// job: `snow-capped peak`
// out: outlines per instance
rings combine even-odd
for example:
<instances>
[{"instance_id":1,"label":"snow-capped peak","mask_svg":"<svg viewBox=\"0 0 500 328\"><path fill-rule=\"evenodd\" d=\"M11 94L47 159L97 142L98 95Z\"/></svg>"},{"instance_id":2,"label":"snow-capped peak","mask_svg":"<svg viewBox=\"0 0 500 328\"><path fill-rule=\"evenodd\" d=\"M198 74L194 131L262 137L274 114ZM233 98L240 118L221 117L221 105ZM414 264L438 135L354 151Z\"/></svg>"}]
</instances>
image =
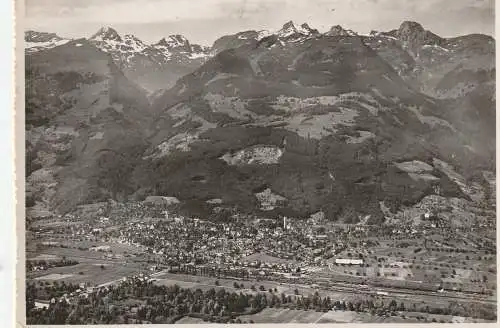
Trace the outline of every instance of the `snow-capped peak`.
<instances>
[{"instance_id":1,"label":"snow-capped peak","mask_svg":"<svg viewBox=\"0 0 500 328\"><path fill-rule=\"evenodd\" d=\"M123 38L119 35L117 31L109 27L105 27L101 29L89 39L89 42L104 52L109 53L115 61L122 64L124 63L128 64L138 55L140 55L143 51L147 50L149 46L133 35L128 34L123 36Z\"/></svg>"},{"instance_id":2,"label":"snow-capped peak","mask_svg":"<svg viewBox=\"0 0 500 328\"><path fill-rule=\"evenodd\" d=\"M25 45L26 51L30 53L52 48L58 46L62 45L72 40L66 39L61 37L54 33L41 32L31 31L26 31L24 36L25 40Z\"/></svg>"},{"instance_id":3,"label":"snow-capped peak","mask_svg":"<svg viewBox=\"0 0 500 328\"><path fill-rule=\"evenodd\" d=\"M336 26L332 26L328 32L327 31L326 35L333 36L356 36L359 35L355 32L349 29L344 29L342 26L338 25L334 25Z\"/></svg>"},{"instance_id":4,"label":"snow-capped peak","mask_svg":"<svg viewBox=\"0 0 500 328\"><path fill-rule=\"evenodd\" d=\"M306 23L301 24L303 25L297 25L292 21L288 21L288 22L284 24L282 28L276 33L280 38L287 38L295 34L299 34L303 36L309 36L309 35L318 33L318 31L309 27L310 26Z\"/></svg>"},{"instance_id":5,"label":"snow-capped peak","mask_svg":"<svg viewBox=\"0 0 500 328\"><path fill-rule=\"evenodd\" d=\"M90 39L90 40L101 41L122 41L122 39L116 30L110 27L101 27Z\"/></svg>"},{"instance_id":6,"label":"snow-capped peak","mask_svg":"<svg viewBox=\"0 0 500 328\"><path fill-rule=\"evenodd\" d=\"M40 32L29 30L30 31L25 31L25 41L30 42L39 42L58 41L64 39L58 36L58 35L54 33Z\"/></svg>"},{"instance_id":7,"label":"snow-capped peak","mask_svg":"<svg viewBox=\"0 0 500 328\"><path fill-rule=\"evenodd\" d=\"M208 49L197 44L192 44L182 35L177 34L175 35L170 35L166 38L162 38L159 42L152 46L156 49L161 53L164 58L168 60L174 57L179 58L186 58L189 60L196 59L205 58L209 57L209 51Z\"/></svg>"},{"instance_id":8,"label":"snow-capped peak","mask_svg":"<svg viewBox=\"0 0 500 328\"><path fill-rule=\"evenodd\" d=\"M129 46L133 48L134 50L138 52L143 51L149 47L141 40L133 35L128 34L123 37L123 39L124 43Z\"/></svg>"},{"instance_id":9,"label":"snow-capped peak","mask_svg":"<svg viewBox=\"0 0 500 328\"><path fill-rule=\"evenodd\" d=\"M259 41L264 38L269 36L273 34L270 31L266 30L262 30L257 32L258 33L257 36L257 40Z\"/></svg>"},{"instance_id":10,"label":"snow-capped peak","mask_svg":"<svg viewBox=\"0 0 500 328\"><path fill-rule=\"evenodd\" d=\"M162 38L157 44L158 45L166 47L170 49L184 47L189 48L190 46L189 42L184 36L180 35L170 35L166 38Z\"/></svg>"},{"instance_id":11,"label":"snow-capped peak","mask_svg":"<svg viewBox=\"0 0 500 328\"><path fill-rule=\"evenodd\" d=\"M307 23L303 23L300 27L301 33L304 32L308 34L312 34L317 33L317 30L311 28Z\"/></svg>"}]
</instances>

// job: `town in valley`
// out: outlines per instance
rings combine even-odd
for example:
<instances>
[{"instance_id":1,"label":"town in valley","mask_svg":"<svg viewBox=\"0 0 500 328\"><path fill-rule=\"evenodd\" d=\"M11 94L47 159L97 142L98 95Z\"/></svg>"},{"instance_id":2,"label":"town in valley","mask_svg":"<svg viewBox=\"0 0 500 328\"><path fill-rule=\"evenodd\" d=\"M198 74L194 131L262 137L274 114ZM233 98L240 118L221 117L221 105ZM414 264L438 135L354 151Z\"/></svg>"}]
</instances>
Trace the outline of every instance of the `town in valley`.
<instances>
[{"instance_id":1,"label":"town in valley","mask_svg":"<svg viewBox=\"0 0 500 328\"><path fill-rule=\"evenodd\" d=\"M254 7L260 0L241 2L235 10L232 1L200 1L192 8L181 1L122 1L85 1L74 8L61 2L29 2L27 8L29 27L25 31L25 232L25 278L18 290L24 290L25 316L18 321L25 325L311 323L497 323L496 128L494 8L492 1L436 0L429 5L390 4L385 1L324 1L264 2L271 16ZM305 16L307 23L290 20Z\"/></svg>"}]
</instances>

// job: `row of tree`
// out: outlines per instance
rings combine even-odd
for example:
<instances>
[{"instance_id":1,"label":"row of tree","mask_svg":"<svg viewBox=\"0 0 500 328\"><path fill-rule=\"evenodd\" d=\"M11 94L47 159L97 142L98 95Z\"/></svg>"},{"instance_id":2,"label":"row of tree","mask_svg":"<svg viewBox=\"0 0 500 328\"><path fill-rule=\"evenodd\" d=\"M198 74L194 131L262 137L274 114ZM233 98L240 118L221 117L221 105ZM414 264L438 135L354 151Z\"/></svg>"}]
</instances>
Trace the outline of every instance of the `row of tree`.
<instances>
[{"instance_id":1,"label":"row of tree","mask_svg":"<svg viewBox=\"0 0 500 328\"><path fill-rule=\"evenodd\" d=\"M30 260L26 261L26 269L28 272L37 269L45 270L49 268L56 267L72 266L77 264L80 263L74 260L61 259L63 260L47 261L43 260L37 261L32 261Z\"/></svg>"},{"instance_id":2,"label":"row of tree","mask_svg":"<svg viewBox=\"0 0 500 328\"><path fill-rule=\"evenodd\" d=\"M320 296L318 292L308 296L299 295L298 291L293 295L279 294L273 288L268 294L263 286L253 293L247 294L212 288L205 291L181 288L177 285L169 286L159 285L144 279L134 278L118 285L101 289L84 297L76 297L70 302L60 300L50 303L46 309L38 309L33 306L33 301L36 297L36 291L31 284L27 289L27 299L31 300L27 307L27 324L100 324L153 323L172 323L187 315L214 322L235 322L239 316L255 314L266 308L278 308L282 307L301 310L312 310L324 312L331 310L365 312L375 315L394 315L399 311L407 311L459 316L474 316L492 320L497 318L495 308L481 304L480 308L472 306L464 307L457 304L446 307L431 307L425 304L409 305L373 296L360 297L355 301L332 300L329 296Z\"/></svg>"}]
</instances>

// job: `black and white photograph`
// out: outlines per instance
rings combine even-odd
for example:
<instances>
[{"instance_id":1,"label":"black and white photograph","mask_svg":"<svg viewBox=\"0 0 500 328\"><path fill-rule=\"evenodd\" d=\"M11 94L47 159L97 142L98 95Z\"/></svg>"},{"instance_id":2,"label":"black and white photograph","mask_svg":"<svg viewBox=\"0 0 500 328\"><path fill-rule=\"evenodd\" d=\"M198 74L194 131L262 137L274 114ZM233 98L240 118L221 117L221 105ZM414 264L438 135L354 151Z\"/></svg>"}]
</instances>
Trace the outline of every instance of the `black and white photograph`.
<instances>
[{"instance_id":1,"label":"black and white photograph","mask_svg":"<svg viewBox=\"0 0 500 328\"><path fill-rule=\"evenodd\" d=\"M17 221L22 230L20 295L21 325L288 324L400 324L479 323L497 325L496 125L495 0L25 0L20 34L23 83L23 124L24 146L22 178L24 211Z\"/></svg>"}]
</instances>

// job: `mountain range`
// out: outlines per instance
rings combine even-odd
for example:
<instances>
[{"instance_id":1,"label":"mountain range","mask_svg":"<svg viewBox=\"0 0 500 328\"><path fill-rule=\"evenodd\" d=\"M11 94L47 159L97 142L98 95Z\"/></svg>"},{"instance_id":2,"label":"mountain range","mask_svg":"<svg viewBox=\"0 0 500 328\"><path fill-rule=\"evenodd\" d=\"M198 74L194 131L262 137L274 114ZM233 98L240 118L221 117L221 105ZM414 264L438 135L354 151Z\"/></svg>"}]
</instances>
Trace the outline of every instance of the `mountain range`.
<instances>
[{"instance_id":1,"label":"mountain range","mask_svg":"<svg viewBox=\"0 0 500 328\"><path fill-rule=\"evenodd\" d=\"M86 40L95 47L111 56L116 64L128 78L140 85L150 92L173 85L178 78L192 71L203 63L209 55L207 48L196 44L192 44L184 37L180 35L171 35L160 40L155 44L149 45L134 36L129 34L122 36L115 30L109 27L104 27ZM66 43L71 40L61 38L55 34L26 31L25 36L27 52L34 52L52 48Z\"/></svg>"},{"instance_id":2,"label":"mountain range","mask_svg":"<svg viewBox=\"0 0 500 328\"><path fill-rule=\"evenodd\" d=\"M34 217L69 211L78 205L112 199L121 201L141 200L150 195L177 197L181 202L181 209L192 215L215 216L235 211L266 216L287 215L304 217L321 212L334 221L380 223L398 216L403 209L425 207L434 197L460 200L447 207L451 216L478 217L478 203L491 209L491 178L495 163L495 40L489 36L476 34L444 39L414 22L403 22L398 29L361 35L336 25L324 34L306 24L298 25L290 21L277 31L244 31L218 38L210 48L192 44L183 36L173 35L149 45L131 35L122 36L112 28L103 28L88 39L67 40L50 33L26 32L26 77L27 189L29 213Z\"/></svg>"}]
</instances>

